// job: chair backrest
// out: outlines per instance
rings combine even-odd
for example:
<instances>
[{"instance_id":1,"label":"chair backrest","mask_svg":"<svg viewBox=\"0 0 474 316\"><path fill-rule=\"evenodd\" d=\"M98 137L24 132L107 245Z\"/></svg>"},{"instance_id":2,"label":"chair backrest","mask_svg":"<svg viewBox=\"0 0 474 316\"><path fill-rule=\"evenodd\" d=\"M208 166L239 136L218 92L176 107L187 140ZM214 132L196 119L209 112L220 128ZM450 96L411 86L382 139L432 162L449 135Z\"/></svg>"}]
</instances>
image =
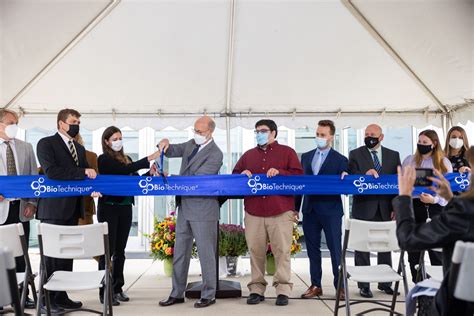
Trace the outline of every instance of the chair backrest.
<instances>
[{"instance_id":1,"label":"chair backrest","mask_svg":"<svg viewBox=\"0 0 474 316\"><path fill-rule=\"evenodd\" d=\"M352 219L346 219L345 225L347 230L349 231L348 249L366 252L387 252L399 250L398 241L396 235L396 222L394 221L377 222Z\"/></svg>"},{"instance_id":2,"label":"chair backrest","mask_svg":"<svg viewBox=\"0 0 474 316\"><path fill-rule=\"evenodd\" d=\"M21 243L21 236L24 236L24 232L22 224L18 223L19 224L12 224L0 226L0 247L5 247L12 251L14 257L22 256L24 255L23 250Z\"/></svg>"},{"instance_id":3,"label":"chair backrest","mask_svg":"<svg viewBox=\"0 0 474 316\"><path fill-rule=\"evenodd\" d=\"M65 259L73 259L88 258L105 254L104 236L108 234L108 224L106 222L88 225L74 226L69 226L55 225L42 223L38 224L38 235L40 243L40 248L42 255L50 257Z\"/></svg>"},{"instance_id":4,"label":"chair backrest","mask_svg":"<svg viewBox=\"0 0 474 316\"><path fill-rule=\"evenodd\" d=\"M4 306L12 304L12 297L10 291L10 284L8 274L8 270L15 269L15 264L14 257L11 250L8 249L1 246L0 251L0 306Z\"/></svg>"},{"instance_id":5,"label":"chair backrest","mask_svg":"<svg viewBox=\"0 0 474 316\"><path fill-rule=\"evenodd\" d=\"M472 264L474 261L474 242L468 242L456 241L455 247L452 258L452 262L453 266L458 265L459 267L458 274L455 281L454 297L458 299L470 302L474 302L474 292L473 288L474 280L474 265Z\"/></svg>"}]
</instances>

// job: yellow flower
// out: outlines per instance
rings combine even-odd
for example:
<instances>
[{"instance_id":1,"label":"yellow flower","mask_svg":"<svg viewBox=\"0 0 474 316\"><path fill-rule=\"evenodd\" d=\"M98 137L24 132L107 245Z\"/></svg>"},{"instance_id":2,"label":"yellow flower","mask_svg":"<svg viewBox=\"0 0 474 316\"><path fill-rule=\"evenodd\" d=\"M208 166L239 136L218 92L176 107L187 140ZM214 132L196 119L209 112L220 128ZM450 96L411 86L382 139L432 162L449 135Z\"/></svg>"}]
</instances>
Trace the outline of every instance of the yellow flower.
<instances>
[{"instance_id":1,"label":"yellow flower","mask_svg":"<svg viewBox=\"0 0 474 316\"><path fill-rule=\"evenodd\" d=\"M155 244L155 248L156 250L160 250L161 249L163 245L163 241L161 240Z\"/></svg>"},{"instance_id":2,"label":"yellow flower","mask_svg":"<svg viewBox=\"0 0 474 316\"><path fill-rule=\"evenodd\" d=\"M162 223L159 223L158 227L159 225L159 228L165 228L166 227L166 223L164 222L160 222Z\"/></svg>"}]
</instances>

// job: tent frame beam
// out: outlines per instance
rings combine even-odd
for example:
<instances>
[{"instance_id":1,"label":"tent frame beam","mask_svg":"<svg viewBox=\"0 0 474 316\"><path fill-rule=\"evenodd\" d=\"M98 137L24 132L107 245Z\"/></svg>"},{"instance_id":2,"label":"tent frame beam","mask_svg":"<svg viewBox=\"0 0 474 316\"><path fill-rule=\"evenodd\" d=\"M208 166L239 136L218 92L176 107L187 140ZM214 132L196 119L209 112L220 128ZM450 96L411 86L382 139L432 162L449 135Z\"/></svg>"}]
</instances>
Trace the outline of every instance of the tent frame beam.
<instances>
[{"instance_id":1,"label":"tent frame beam","mask_svg":"<svg viewBox=\"0 0 474 316\"><path fill-rule=\"evenodd\" d=\"M447 108L424 82L398 53L378 31L357 7L353 2L353 0L341 0L342 3L348 10L359 22L389 54L410 76L421 88L424 92L438 107L444 114L450 111Z\"/></svg>"},{"instance_id":2,"label":"tent frame beam","mask_svg":"<svg viewBox=\"0 0 474 316\"><path fill-rule=\"evenodd\" d=\"M77 44L92 30L96 27L98 23L108 15L122 0L109 0L109 3L69 42L28 82L4 107L5 109L13 105L32 87L61 59Z\"/></svg>"}]
</instances>

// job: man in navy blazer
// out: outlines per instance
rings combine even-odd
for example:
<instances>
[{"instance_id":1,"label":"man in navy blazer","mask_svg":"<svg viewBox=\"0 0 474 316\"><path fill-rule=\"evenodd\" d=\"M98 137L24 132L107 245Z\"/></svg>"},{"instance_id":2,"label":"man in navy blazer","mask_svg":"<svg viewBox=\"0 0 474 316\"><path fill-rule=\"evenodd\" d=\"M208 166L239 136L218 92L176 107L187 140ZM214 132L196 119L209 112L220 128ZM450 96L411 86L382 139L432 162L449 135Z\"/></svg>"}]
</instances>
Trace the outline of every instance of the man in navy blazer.
<instances>
[{"instance_id":1,"label":"man in navy blazer","mask_svg":"<svg viewBox=\"0 0 474 316\"><path fill-rule=\"evenodd\" d=\"M303 204L302 208L303 216L303 227L310 265L311 286L300 296L303 298L312 298L323 294L321 282L322 275L321 242L321 233L323 229L331 256L332 267L334 278L334 286L337 290L338 274L338 268L340 264L341 254L342 218L343 214L343 209L342 200L340 195L305 195L303 198ZM304 171L306 175L341 175L342 178L347 174L348 168L348 159L336 151L332 148L335 132L335 127L333 122L329 120L320 120L316 132L316 148L302 155L301 160ZM302 199L300 195L296 200L296 210L300 209ZM342 291L338 295L344 300L344 292Z\"/></svg>"}]
</instances>

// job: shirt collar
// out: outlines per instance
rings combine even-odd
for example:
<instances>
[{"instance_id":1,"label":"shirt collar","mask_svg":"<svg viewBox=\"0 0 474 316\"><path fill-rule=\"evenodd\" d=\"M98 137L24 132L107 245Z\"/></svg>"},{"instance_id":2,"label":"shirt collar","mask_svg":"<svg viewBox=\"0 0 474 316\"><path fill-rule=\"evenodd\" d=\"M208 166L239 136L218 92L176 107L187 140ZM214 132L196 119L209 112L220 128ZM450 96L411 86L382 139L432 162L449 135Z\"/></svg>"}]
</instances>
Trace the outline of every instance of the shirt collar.
<instances>
[{"instance_id":1,"label":"shirt collar","mask_svg":"<svg viewBox=\"0 0 474 316\"><path fill-rule=\"evenodd\" d=\"M15 145L15 139L13 138L14 139L10 139L8 142L11 144ZM4 140L6 139L0 138L0 144L2 144L8 141Z\"/></svg>"},{"instance_id":2,"label":"shirt collar","mask_svg":"<svg viewBox=\"0 0 474 316\"><path fill-rule=\"evenodd\" d=\"M273 148L273 147L278 146L278 142L276 140L266 146L266 149L263 149L261 146L257 145L257 148L263 151L266 151Z\"/></svg>"},{"instance_id":3,"label":"shirt collar","mask_svg":"<svg viewBox=\"0 0 474 316\"><path fill-rule=\"evenodd\" d=\"M205 143L201 145L199 145L199 149L201 150L202 149L213 141L213 138L210 139L210 140Z\"/></svg>"},{"instance_id":4,"label":"shirt collar","mask_svg":"<svg viewBox=\"0 0 474 316\"><path fill-rule=\"evenodd\" d=\"M378 155L379 153L380 155L382 148L382 146L379 146L376 150L375 148L369 149L370 148L366 147L368 149L369 153L373 154L372 153L372 151L376 151Z\"/></svg>"},{"instance_id":5,"label":"shirt collar","mask_svg":"<svg viewBox=\"0 0 474 316\"><path fill-rule=\"evenodd\" d=\"M331 148L329 145L329 147L323 150L322 150L318 148L317 147L316 153L322 154L327 156L328 152L329 152Z\"/></svg>"},{"instance_id":6,"label":"shirt collar","mask_svg":"<svg viewBox=\"0 0 474 316\"><path fill-rule=\"evenodd\" d=\"M66 136L63 134L58 130L58 133L61 138L62 138L65 143L67 143L70 141L68 140L73 140L71 137L71 139Z\"/></svg>"}]
</instances>

